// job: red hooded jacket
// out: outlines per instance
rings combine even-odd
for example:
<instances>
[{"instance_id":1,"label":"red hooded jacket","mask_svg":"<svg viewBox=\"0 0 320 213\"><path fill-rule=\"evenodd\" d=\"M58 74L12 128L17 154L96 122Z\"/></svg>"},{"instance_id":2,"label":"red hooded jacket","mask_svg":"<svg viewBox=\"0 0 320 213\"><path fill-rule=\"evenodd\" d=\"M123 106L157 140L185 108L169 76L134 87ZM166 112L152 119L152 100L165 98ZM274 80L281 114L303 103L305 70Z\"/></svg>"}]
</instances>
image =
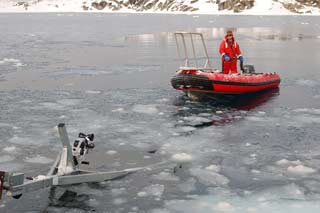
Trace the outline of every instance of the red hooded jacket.
<instances>
[{"instance_id":1,"label":"red hooded jacket","mask_svg":"<svg viewBox=\"0 0 320 213\"><path fill-rule=\"evenodd\" d=\"M230 43L228 42L227 37L226 35L224 39L222 42L221 41L219 52L221 55L223 60L223 55L226 54L232 59L237 59L241 54L240 48L237 42L234 41L234 37L232 37L232 42Z\"/></svg>"}]
</instances>

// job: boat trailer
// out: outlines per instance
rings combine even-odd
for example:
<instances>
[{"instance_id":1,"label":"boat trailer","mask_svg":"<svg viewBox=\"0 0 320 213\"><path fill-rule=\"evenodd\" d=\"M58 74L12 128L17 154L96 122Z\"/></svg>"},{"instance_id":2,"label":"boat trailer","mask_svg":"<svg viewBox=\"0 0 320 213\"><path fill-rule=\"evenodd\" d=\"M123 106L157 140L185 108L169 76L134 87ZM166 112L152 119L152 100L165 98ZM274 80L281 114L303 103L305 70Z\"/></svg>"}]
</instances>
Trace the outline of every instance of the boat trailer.
<instances>
[{"instance_id":1,"label":"boat trailer","mask_svg":"<svg viewBox=\"0 0 320 213\"><path fill-rule=\"evenodd\" d=\"M2 196L3 191L6 191L6 195L18 199L25 193L35 191L53 186L63 186L82 183L95 182L100 182L120 178L142 169L143 168L135 168L117 171L106 172L88 171L80 169L80 164L89 164L89 162L84 160L85 155L89 153L94 147L93 138L94 140L94 134L89 134L79 133L79 139L75 141L71 149L71 147L64 122L57 125L63 148L61 152L58 156L47 175L40 175L36 177L29 178L25 178L24 173L8 172L0 171L0 201Z\"/></svg>"}]
</instances>

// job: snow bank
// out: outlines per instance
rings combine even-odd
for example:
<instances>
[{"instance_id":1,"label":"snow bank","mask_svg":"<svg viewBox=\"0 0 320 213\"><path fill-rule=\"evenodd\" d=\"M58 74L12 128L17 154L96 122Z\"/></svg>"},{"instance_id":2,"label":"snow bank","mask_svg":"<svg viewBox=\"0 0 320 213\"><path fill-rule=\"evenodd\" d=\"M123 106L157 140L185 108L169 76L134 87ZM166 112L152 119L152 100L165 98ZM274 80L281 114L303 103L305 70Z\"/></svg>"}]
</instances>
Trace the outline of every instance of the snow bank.
<instances>
[{"instance_id":1,"label":"snow bank","mask_svg":"<svg viewBox=\"0 0 320 213\"><path fill-rule=\"evenodd\" d=\"M188 14L220 14L255 15L298 15L290 11L284 7L283 3L297 3L297 1L291 0L280 0L276 1L270 0L256 0L252 8L236 13L232 10L219 10L219 6L216 1L210 1L202 0L196 1L184 0L176 1L168 5L167 0L161 0L149 9L145 9L148 5L154 3L146 1L142 3L134 3L125 1L119 2L106 0L106 4L102 6L101 4L102 0L89 0L85 1L73 0L42 0L40 1L32 0L17 1L5 0L0 1L0 12L93 12L122 13L155 13ZM303 8L298 11L310 15L320 15L320 9L317 7L303 6ZM173 4L178 8L183 6L184 8L189 7L187 11L183 10L172 10ZM107 4L113 5L108 7ZM220 1L221 4L224 1Z\"/></svg>"}]
</instances>

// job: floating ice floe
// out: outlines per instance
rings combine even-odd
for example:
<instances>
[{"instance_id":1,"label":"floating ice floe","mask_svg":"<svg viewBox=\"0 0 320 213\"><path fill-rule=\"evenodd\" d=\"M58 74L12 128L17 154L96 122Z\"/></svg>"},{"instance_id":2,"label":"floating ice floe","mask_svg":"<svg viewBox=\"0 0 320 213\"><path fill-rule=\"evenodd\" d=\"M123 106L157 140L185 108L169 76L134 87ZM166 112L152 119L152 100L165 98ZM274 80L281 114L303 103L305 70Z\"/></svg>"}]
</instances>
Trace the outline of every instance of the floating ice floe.
<instances>
[{"instance_id":1,"label":"floating ice floe","mask_svg":"<svg viewBox=\"0 0 320 213\"><path fill-rule=\"evenodd\" d=\"M159 198L161 197L163 193L165 188L164 185L157 184L153 184L153 185L148 186L144 188L143 187L143 191L141 193L139 191L138 195L140 193L140 196L144 192L149 196L154 196Z\"/></svg>"},{"instance_id":2,"label":"floating ice floe","mask_svg":"<svg viewBox=\"0 0 320 213\"><path fill-rule=\"evenodd\" d=\"M191 168L190 171L191 175L192 175L198 178L199 182L207 186L223 186L228 184L229 182L228 178L216 172L210 171L205 169L197 168Z\"/></svg>"},{"instance_id":3,"label":"floating ice floe","mask_svg":"<svg viewBox=\"0 0 320 213\"><path fill-rule=\"evenodd\" d=\"M172 212L166 209L153 209L149 212L152 213L172 213Z\"/></svg>"},{"instance_id":4,"label":"floating ice floe","mask_svg":"<svg viewBox=\"0 0 320 213\"><path fill-rule=\"evenodd\" d=\"M297 84L301 86L313 87L319 84L319 82L314 80L304 79L299 79L301 80L297 80Z\"/></svg>"},{"instance_id":5,"label":"floating ice floe","mask_svg":"<svg viewBox=\"0 0 320 213\"><path fill-rule=\"evenodd\" d=\"M184 192L188 193L196 190L195 183L196 185L196 181L195 178L189 178L188 180L178 185L179 189Z\"/></svg>"},{"instance_id":6,"label":"floating ice floe","mask_svg":"<svg viewBox=\"0 0 320 213\"><path fill-rule=\"evenodd\" d=\"M88 90L86 91L85 92L85 93L90 94L101 94L101 91L92 90Z\"/></svg>"},{"instance_id":7,"label":"floating ice floe","mask_svg":"<svg viewBox=\"0 0 320 213\"><path fill-rule=\"evenodd\" d=\"M158 110L155 105L146 105L136 104L138 105L134 105L132 110L135 112L146 114L157 114L158 112Z\"/></svg>"},{"instance_id":8,"label":"floating ice floe","mask_svg":"<svg viewBox=\"0 0 320 213\"><path fill-rule=\"evenodd\" d=\"M205 169L211 171L216 172L220 172L221 169L220 166L212 164L212 165L207 166Z\"/></svg>"},{"instance_id":9,"label":"floating ice floe","mask_svg":"<svg viewBox=\"0 0 320 213\"><path fill-rule=\"evenodd\" d=\"M117 151L111 150L109 150L105 153L109 155L113 155L117 154Z\"/></svg>"},{"instance_id":10,"label":"floating ice floe","mask_svg":"<svg viewBox=\"0 0 320 213\"><path fill-rule=\"evenodd\" d=\"M9 162L0 163L1 164L0 167L2 171L11 172L16 172L20 170L23 166L22 164L13 163Z\"/></svg>"},{"instance_id":11,"label":"floating ice floe","mask_svg":"<svg viewBox=\"0 0 320 213\"><path fill-rule=\"evenodd\" d=\"M6 123L1 123L0 121L0 128L3 127L11 127L11 125Z\"/></svg>"},{"instance_id":12,"label":"floating ice floe","mask_svg":"<svg viewBox=\"0 0 320 213\"><path fill-rule=\"evenodd\" d=\"M258 122L262 122L266 121L266 118L265 117L257 116L248 116L244 119L251 121Z\"/></svg>"},{"instance_id":13,"label":"floating ice floe","mask_svg":"<svg viewBox=\"0 0 320 213\"><path fill-rule=\"evenodd\" d=\"M9 146L11 147L5 147L3 150L3 151L11 153L12 152L14 152L18 149L14 146Z\"/></svg>"},{"instance_id":14,"label":"floating ice floe","mask_svg":"<svg viewBox=\"0 0 320 213\"><path fill-rule=\"evenodd\" d=\"M184 127L180 127L175 130L179 133L183 133L190 132L196 130L196 128L191 126L182 126Z\"/></svg>"},{"instance_id":15,"label":"floating ice floe","mask_svg":"<svg viewBox=\"0 0 320 213\"><path fill-rule=\"evenodd\" d=\"M16 67L18 67L25 66L19 61L21 60L10 58L5 58L2 60L0 60L0 65L5 64L11 64Z\"/></svg>"},{"instance_id":16,"label":"floating ice floe","mask_svg":"<svg viewBox=\"0 0 320 213\"><path fill-rule=\"evenodd\" d=\"M169 172L161 171L163 172L161 172L157 174L152 175L152 178L157 180L172 181L179 181L179 177L176 176Z\"/></svg>"},{"instance_id":17,"label":"floating ice floe","mask_svg":"<svg viewBox=\"0 0 320 213\"><path fill-rule=\"evenodd\" d=\"M7 155L3 155L1 156L0 157L0 163L12 161L15 159L13 156Z\"/></svg>"},{"instance_id":18,"label":"floating ice floe","mask_svg":"<svg viewBox=\"0 0 320 213\"><path fill-rule=\"evenodd\" d=\"M57 103L49 102L42 102L44 103L39 103L39 105L35 107L32 108L36 109L40 108L46 108L52 110L61 110L65 109L65 107Z\"/></svg>"},{"instance_id":19,"label":"floating ice floe","mask_svg":"<svg viewBox=\"0 0 320 213\"><path fill-rule=\"evenodd\" d=\"M220 212L233 212L235 209L230 203L226 202L220 202L218 203L213 206L213 210Z\"/></svg>"},{"instance_id":20,"label":"floating ice floe","mask_svg":"<svg viewBox=\"0 0 320 213\"><path fill-rule=\"evenodd\" d=\"M119 108L111 110L113 112L118 112L123 113L121 112L126 112L124 108Z\"/></svg>"},{"instance_id":21,"label":"floating ice floe","mask_svg":"<svg viewBox=\"0 0 320 213\"><path fill-rule=\"evenodd\" d=\"M212 122L212 120L210 120L210 119L199 116L191 116L187 117L184 117L183 120L187 122L188 122L188 124L192 125L196 125L204 123Z\"/></svg>"},{"instance_id":22,"label":"floating ice floe","mask_svg":"<svg viewBox=\"0 0 320 213\"><path fill-rule=\"evenodd\" d=\"M304 113L308 113L311 114L320 115L320 109L310 108L301 108L293 110L293 112L302 113L300 112Z\"/></svg>"},{"instance_id":23,"label":"floating ice floe","mask_svg":"<svg viewBox=\"0 0 320 213\"><path fill-rule=\"evenodd\" d=\"M300 160L292 161L290 161L286 159L282 159L278 161L277 160L276 165L282 166L293 165L300 165L302 164Z\"/></svg>"},{"instance_id":24,"label":"floating ice floe","mask_svg":"<svg viewBox=\"0 0 320 213\"><path fill-rule=\"evenodd\" d=\"M53 162L53 160L49 158L42 156L37 156L30 158L28 157L24 159L24 161L29 163L44 164L48 164Z\"/></svg>"},{"instance_id":25,"label":"floating ice floe","mask_svg":"<svg viewBox=\"0 0 320 213\"><path fill-rule=\"evenodd\" d=\"M186 153L176 153L178 154L174 154L171 159L172 159L172 161L180 163L184 163L191 162L193 159L194 158L190 155Z\"/></svg>"},{"instance_id":26,"label":"floating ice floe","mask_svg":"<svg viewBox=\"0 0 320 213\"><path fill-rule=\"evenodd\" d=\"M60 104L67 106L74 106L80 104L81 100L79 99L63 99L56 101Z\"/></svg>"},{"instance_id":27,"label":"floating ice floe","mask_svg":"<svg viewBox=\"0 0 320 213\"><path fill-rule=\"evenodd\" d=\"M121 195L125 193L126 193L126 188L114 188L112 189L111 190L111 195L114 197L120 196Z\"/></svg>"},{"instance_id":28,"label":"floating ice floe","mask_svg":"<svg viewBox=\"0 0 320 213\"><path fill-rule=\"evenodd\" d=\"M137 196L140 197L147 197L148 196L147 192L143 191L141 191L137 193Z\"/></svg>"},{"instance_id":29,"label":"floating ice floe","mask_svg":"<svg viewBox=\"0 0 320 213\"><path fill-rule=\"evenodd\" d=\"M117 198L113 200L113 204L116 205L121 205L127 202L127 199L123 198Z\"/></svg>"},{"instance_id":30,"label":"floating ice floe","mask_svg":"<svg viewBox=\"0 0 320 213\"><path fill-rule=\"evenodd\" d=\"M291 173L298 175L306 175L311 174L316 172L316 170L312 168L304 166L305 165L299 165L295 166L289 166L287 170Z\"/></svg>"}]
</instances>

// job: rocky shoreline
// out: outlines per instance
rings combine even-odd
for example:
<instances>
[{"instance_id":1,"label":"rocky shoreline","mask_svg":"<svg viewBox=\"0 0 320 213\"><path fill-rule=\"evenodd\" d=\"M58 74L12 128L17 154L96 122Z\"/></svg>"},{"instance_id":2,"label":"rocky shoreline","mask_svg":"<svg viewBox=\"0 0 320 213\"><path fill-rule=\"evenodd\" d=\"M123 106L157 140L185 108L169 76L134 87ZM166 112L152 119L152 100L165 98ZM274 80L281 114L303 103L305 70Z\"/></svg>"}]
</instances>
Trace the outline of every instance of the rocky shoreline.
<instances>
[{"instance_id":1,"label":"rocky shoreline","mask_svg":"<svg viewBox=\"0 0 320 213\"><path fill-rule=\"evenodd\" d=\"M236 13L240 13L254 7L256 3L256 0L85 0L78 6L84 11L119 11L123 10L137 12L144 12L148 11L161 12L192 12L199 11L199 5L204 4L209 8L217 8L218 11L227 11ZM308 14L312 13L311 9L314 8L320 9L320 0L296 0L289 3L285 0L271 0L275 3L279 3L284 8L293 13L300 14ZM27 11L31 7L39 3L43 3L45 0L36 0L32 1L21 1L17 2L14 6L23 8ZM48 6L59 8L59 5L48 4Z\"/></svg>"}]
</instances>

